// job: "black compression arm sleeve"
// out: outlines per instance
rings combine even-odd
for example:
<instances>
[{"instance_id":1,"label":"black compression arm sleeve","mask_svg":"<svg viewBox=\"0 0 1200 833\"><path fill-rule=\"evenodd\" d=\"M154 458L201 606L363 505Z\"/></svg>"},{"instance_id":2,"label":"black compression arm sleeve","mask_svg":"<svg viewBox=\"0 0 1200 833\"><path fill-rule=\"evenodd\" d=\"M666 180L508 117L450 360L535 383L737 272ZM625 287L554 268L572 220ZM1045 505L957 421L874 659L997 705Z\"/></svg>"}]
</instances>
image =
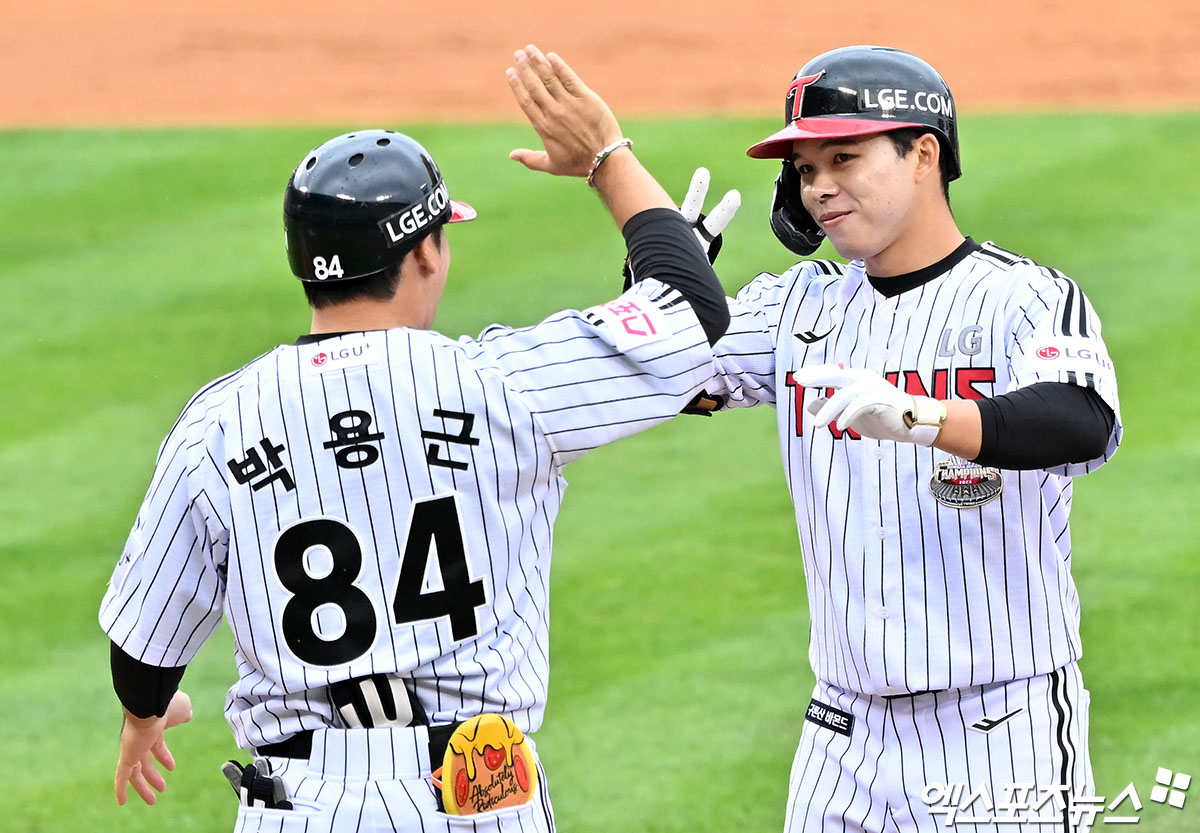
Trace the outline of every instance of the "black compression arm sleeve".
<instances>
[{"instance_id":1,"label":"black compression arm sleeve","mask_svg":"<svg viewBox=\"0 0 1200 833\"><path fill-rule=\"evenodd\" d=\"M974 461L981 464L1011 470L1039 469L1094 459L1104 453L1115 422L1115 414L1095 391L1067 383L1043 382L996 397L978 401L982 425L981 451Z\"/></svg>"},{"instance_id":2,"label":"black compression arm sleeve","mask_svg":"<svg viewBox=\"0 0 1200 833\"><path fill-rule=\"evenodd\" d=\"M629 219L623 229L633 273L639 281L652 277L679 291L690 304L705 331L710 344L715 344L727 329L730 318L724 290L690 226L677 210L665 208L654 208L640 212Z\"/></svg>"},{"instance_id":3,"label":"black compression arm sleeve","mask_svg":"<svg viewBox=\"0 0 1200 833\"><path fill-rule=\"evenodd\" d=\"M110 650L110 663L114 689L120 701L129 712L138 717L163 716L182 679L186 666L172 667L158 667L144 663L127 654L114 642Z\"/></svg>"}]
</instances>

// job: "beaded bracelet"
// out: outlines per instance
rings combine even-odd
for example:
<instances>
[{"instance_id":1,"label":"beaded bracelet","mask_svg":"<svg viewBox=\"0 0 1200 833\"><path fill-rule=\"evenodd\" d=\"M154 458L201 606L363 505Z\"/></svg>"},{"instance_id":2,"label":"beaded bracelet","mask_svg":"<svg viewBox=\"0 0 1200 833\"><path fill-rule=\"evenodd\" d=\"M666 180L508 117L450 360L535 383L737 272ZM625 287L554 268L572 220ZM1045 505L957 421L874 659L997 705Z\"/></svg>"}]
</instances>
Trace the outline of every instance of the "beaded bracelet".
<instances>
[{"instance_id":1,"label":"beaded bracelet","mask_svg":"<svg viewBox=\"0 0 1200 833\"><path fill-rule=\"evenodd\" d=\"M601 150L595 156L586 177L586 182L588 186L595 187L594 182L595 175L600 165L615 151L623 147L632 147L632 140L625 137Z\"/></svg>"}]
</instances>

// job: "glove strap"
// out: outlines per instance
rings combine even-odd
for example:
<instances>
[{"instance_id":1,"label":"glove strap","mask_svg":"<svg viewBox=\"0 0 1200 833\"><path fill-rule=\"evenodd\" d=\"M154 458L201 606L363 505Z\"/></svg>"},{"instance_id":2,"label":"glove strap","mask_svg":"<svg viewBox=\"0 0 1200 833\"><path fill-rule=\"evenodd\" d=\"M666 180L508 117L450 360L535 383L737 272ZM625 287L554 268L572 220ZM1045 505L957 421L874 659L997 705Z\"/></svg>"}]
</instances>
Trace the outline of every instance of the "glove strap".
<instances>
[{"instance_id":1,"label":"glove strap","mask_svg":"<svg viewBox=\"0 0 1200 833\"><path fill-rule=\"evenodd\" d=\"M599 151L594 158L587 174L586 181L588 186L595 187L594 182L594 178L597 171L601 164L615 151L623 147L631 148L633 141L627 138L622 138Z\"/></svg>"},{"instance_id":2,"label":"glove strap","mask_svg":"<svg viewBox=\"0 0 1200 833\"><path fill-rule=\"evenodd\" d=\"M945 402L924 396L914 396L912 408L903 412L902 419L905 427L910 430L914 442L926 447L932 447L939 437L947 415Z\"/></svg>"}]
</instances>

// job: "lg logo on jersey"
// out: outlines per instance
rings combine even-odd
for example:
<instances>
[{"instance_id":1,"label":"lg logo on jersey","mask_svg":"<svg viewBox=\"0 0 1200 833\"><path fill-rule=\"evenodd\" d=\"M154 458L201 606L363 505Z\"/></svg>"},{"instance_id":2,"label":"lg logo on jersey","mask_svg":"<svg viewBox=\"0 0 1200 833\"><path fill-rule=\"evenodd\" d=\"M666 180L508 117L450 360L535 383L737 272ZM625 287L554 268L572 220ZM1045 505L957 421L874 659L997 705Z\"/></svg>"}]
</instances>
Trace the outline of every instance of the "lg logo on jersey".
<instances>
[{"instance_id":1,"label":"lg logo on jersey","mask_svg":"<svg viewBox=\"0 0 1200 833\"><path fill-rule=\"evenodd\" d=\"M345 362L350 359L355 358L360 358L366 355L368 345L364 344L351 347L345 347L328 353L321 351L314 354L311 359L311 363L313 367L323 367L326 363L331 361L338 362L338 361Z\"/></svg>"},{"instance_id":2,"label":"lg logo on jersey","mask_svg":"<svg viewBox=\"0 0 1200 833\"><path fill-rule=\"evenodd\" d=\"M302 350L312 350L307 354L302 352L301 361L310 368L310 372L315 371L325 372L374 363L378 351L372 341L361 341L357 343L342 343L337 346L331 346L327 341L319 345L302 347ZM302 356L309 355L306 362Z\"/></svg>"},{"instance_id":3,"label":"lg logo on jersey","mask_svg":"<svg viewBox=\"0 0 1200 833\"><path fill-rule=\"evenodd\" d=\"M1051 362L1061 361L1066 367L1075 368L1086 371L1090 369L1089 365L1095 365L1105 369L1112 369L1112 364L1106 353L1087 347L1065 345L1061 347L1053 345L1045 345L1035 351L1035 355L1041 360Z\"/></svg>"},{"instance_id":4,"label":"lg logo on jersey","mask_svg":"<svg viewBox=\"0 0 1200 833\"><path fill-rule=\"evenodd\" d=\"M964 355L976 355L981 353L983 348L982 339L983 327L976 325L971 325L960 330L955 341L952 329L944 329L939 340L937 356L942 357L951 357L955 355L956 351Z\"/></svg>"}]
</instances>

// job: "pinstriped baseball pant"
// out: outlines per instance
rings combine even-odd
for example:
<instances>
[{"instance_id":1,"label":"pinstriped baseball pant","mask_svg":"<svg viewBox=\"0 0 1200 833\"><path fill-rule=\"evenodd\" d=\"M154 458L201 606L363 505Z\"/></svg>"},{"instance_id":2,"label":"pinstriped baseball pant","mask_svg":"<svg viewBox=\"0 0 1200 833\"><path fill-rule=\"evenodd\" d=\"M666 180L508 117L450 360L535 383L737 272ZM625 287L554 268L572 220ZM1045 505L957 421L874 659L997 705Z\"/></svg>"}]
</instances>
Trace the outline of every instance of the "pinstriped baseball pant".
<instances>
[{"instance_id":1,"label":"pinstriped baseball pant","mask_svg":"<svg viewBox=\"0 0 1200 833\"><path fill-rule=\"evenodd\" d=\"M419 831L426 833L554 833L553 814L540 761L537 794L529 804L471 816L452 816L438 812L429 773L428 734L423 726L402 729L375 729L319 730L314 732L311 757L307 760L268 756L274 774L281 776L294 809L286 810L239 807L235 832L242 833L368 833L374 831ZM534 750L532 737L524 736Z\"/></svg>"},{"instance_id":2,"label":"pinstriped baseball pant","mask_svg":"<svg viewBox=\"0 0 1200 833\"><path fill-rule=\"evenodd\" d=\"M1085 805L1072 799L1095 795L1087 745L1089 697L1075 663L1033 678L961 689L891 698L859 694L821 683L816 685L791 773L785 829L788 833L820 831L866 831L870 833L941 833L958 830L976 833L1078 833L1091 829Z\"/></svg>"}]
</instances>

